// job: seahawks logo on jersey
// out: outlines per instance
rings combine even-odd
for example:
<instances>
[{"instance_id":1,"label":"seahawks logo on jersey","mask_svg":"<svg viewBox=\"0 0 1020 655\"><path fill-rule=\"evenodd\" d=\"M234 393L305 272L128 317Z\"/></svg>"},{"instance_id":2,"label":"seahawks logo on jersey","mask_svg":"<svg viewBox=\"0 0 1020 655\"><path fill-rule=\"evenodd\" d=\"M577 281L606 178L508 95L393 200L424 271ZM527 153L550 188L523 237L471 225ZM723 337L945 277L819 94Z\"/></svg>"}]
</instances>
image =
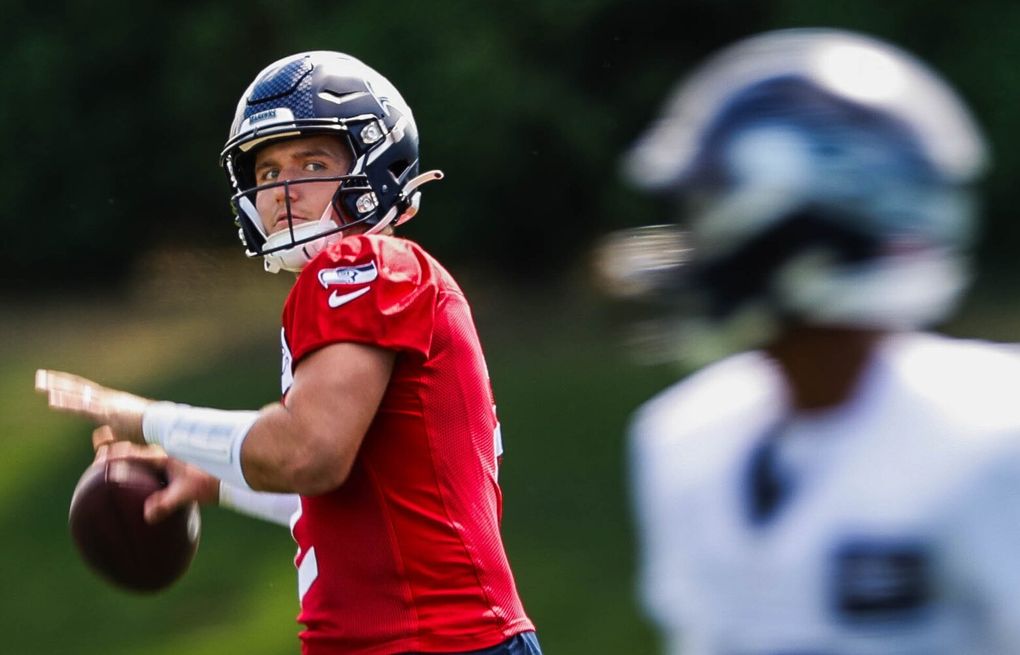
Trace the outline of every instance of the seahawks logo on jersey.
<instances>
[{"instance_id":1,"label":"seahawks logo on jersey","mask_svg":"<svg viewBox=\"0 0 1020 655\"><path fill-rule=\"evenodd\" d=\"M354 266L348 266L319 270L318 279L323 288L327 288L332 285L355 285L368 283L374 281L378 275L376 265L374 261L366 264Z\"/></svg>"}]
</instances>

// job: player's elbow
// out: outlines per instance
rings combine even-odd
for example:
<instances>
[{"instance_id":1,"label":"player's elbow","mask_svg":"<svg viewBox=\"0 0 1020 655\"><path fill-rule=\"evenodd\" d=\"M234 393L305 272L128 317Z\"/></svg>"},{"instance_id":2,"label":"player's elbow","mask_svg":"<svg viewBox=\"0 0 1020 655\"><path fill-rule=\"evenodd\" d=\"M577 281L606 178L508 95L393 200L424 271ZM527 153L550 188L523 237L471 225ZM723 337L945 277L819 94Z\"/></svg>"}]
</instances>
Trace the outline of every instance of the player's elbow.
<instances>
[{"instance_id":1,"label":"player's elbow","mask_svg":"<svg viewBox=\"0 0 1020 655\"><path fill-rule=\"evenodd\" d=\"M354 455L330 449L308 449L293 458L288 464L284 474L288 481L288 485L294 492L304 496L320 495L336 489L346 481L352 468Z\"/></svg>"}]
</instances>

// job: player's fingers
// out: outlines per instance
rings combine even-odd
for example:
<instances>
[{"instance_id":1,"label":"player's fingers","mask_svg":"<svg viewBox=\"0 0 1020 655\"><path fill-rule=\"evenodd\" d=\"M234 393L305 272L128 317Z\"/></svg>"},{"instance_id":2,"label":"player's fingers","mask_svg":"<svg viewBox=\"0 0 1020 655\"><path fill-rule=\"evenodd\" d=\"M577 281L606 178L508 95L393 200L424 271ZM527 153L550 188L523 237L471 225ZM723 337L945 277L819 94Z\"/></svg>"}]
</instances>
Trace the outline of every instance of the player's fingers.
<instances>
[{"instance_id":1,"label":"player's fingers","mask_svg":"<svg viewBox=\"0 0 1020 655\"><path fill-rule=\"evenodd\" d=\"M106 446L115 441L116 439L112 429L109 425L102 425L93 430L92 439L93 448L97 449L103 446Z\"/></svg>"},{"instance_id":2,"label":"player's fingers","mask_svg":"<svg viewBox=\"0 0 1020 655\"><path fill-rule=\"evenodd\" d=\"M145 500L143 508L144 518L147 523L154 524L159 522L166 518L170 511L166 506L170 503L172 499L168 498L170 486L169 488L150 494Z\"/></svg>"},{"instance_id":3,"label":"player's fingers","mask_svg":"<svg viewBox=\"0 0 1020 655\"><path fill-rule=\"evenodd\" d=\"M170 514L193 503L206 504L216 502L219 496L220 482L214 477L179 460L166 457L166 472L169 482L168 487L151 495L146 499L145 516L147 522L153 523L163 520Z\"/></svg>"},{"instance_id":4,"label":"player's fingers","mask_svg":"<svg viewBox=\"0 0 1020 655\"><path fill-rule=\"evenodd\" d=\"M51 409L69 412L73 414L80 414L100 421L106 414L107 407L102 393L91 387L81 387L76 389L51 389L47 394L47 401Z\"/></svg>"},{"instance_id":5,"label":"player's fingers","mask_svg":"<svg viewBox=\"0 0 1020 655\"><path fill-rule=\"evenodd\" d=\"M74 413L87 414L93 414L96 408L96 402L95 395L90 388L82 388L78 389L55 389L48 391L47 399L50 408Z\"/></svg>"},{"instance_id":6,"label":"player's fingers","mask_svg":"<svg viewBox=\"0 0 1020 655\"><path fill-rule=\"evenodd\" d=\"M61 372L44 369L37 369L35 373L34 385L37 392L46 393L56 386L63 372Z\"/></svg>"},{"instance_id":7,"label":"player's fingers","mask_svg":"<svg viewBox=\"0 0 1020 655\"><path fill-rule=\"evenodd\" d=\"M145 445L140 445L125 441L113 441L106 446L106 457L111 460L128 459L138 461L159 471L163 471L167 468L168 457L163 449L158 447Z\"/></svg>"},{"instance_id":8,"label":"player's fingers","mask_svg":"<svg viewBox=\"0 0 1020 655\"><path fill-rule=\"evenodd\" d=\"M106 389L102 385L81 376L61 371L55 371L43 369L38 369L35 375L35 387L38 392L67 391L73 391L88 387L95 390Z\"/></svg>"},{"instance_id":9,"label":"player's fingers","mask_svg":"<svg viewBox=\"0 0 1020 655\"><path fill-rule=\"evenodd\" d=\"M108 417L111 409L116 409L117 396L122 395L83 377L60 371L38 370L36 374L36 390L47 393L49 408L85 416L97 422L104 422Z\"/></svg>"},{"instance_id":10,"label":"player's fingers","mask_svg":"<svg viewBox=\"0 0 1020 655\"><path fill-rule=\"evenodd\" d=\"M147 523L152 524L162 521L179 508L189 504L194 501L190 496L188 484L171 482L168 487L150 494L146 499L144 505L144 517Z\"/></svg>"},{"instance_id":11,"label":"player's fingers","mask_svg":"<svg viewBox=\"0 0 1020 655\"><path fill-rule=\"evenodd\" d=\"M96 461L103 461L108 455L109 446L116 441L112 429L107 425L102 425L95 429L92 434L92 442L95 454Z\"/></svg>"}]
</instances>

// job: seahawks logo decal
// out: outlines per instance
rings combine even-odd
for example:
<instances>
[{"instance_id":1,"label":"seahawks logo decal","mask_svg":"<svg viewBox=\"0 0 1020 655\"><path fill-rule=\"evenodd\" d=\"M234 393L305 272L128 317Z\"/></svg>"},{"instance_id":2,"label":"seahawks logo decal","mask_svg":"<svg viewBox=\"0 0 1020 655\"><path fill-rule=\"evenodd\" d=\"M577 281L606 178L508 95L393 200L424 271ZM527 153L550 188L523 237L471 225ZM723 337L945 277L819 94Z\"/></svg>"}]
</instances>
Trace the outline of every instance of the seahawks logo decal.
<instances>
[{"instance_id":1,"label":"seahawks logo decal","mask_svg":"<svg viewBox=\"0 0 1020 655\"><path fill-rule=\"evenodd\" d=\"M278 107L256 113L245 119L242 123L238 131L240 133L253 129L258 123L258 127L264 127L279 123L292 123L295 119L293 112L289 109L285 107Z\"/></svg>"},{"instance_id":2,"label":"seahawks logo decal","mask_svg":"<svg viewBox=\"0 0 1020 655\"><path fill-rule=\"evenodd\" d=\"M321 270L318 274L318 279L323 288L327 288L332 285L355 285L368 283L373 281L377 278L378 272L374 261L362 265L341 267Z\"/></svg>"}]
</instances>

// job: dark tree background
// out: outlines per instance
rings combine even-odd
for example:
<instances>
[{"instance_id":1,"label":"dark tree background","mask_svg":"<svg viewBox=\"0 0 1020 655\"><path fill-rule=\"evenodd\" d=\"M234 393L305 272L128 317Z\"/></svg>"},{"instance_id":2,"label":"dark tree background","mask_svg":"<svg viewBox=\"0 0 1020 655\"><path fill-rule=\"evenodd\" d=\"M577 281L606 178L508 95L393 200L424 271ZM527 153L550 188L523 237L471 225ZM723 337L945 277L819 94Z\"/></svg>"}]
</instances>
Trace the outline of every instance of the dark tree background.
<instances>
[{"instance_id":1,"label":"dark tree background","mask_svg":"<svg viewBox=\"0 0 1020 655\"><path fill-rule=\"evenodd\" d=\"M237 242L227 201L229 192L217 161L238 97L252 77L269 62L298 50L335 49L353 53L391 78L415 110L422 136L423 166L442 168L449 177L426 190L422 215L406 230L443 258L480 266L522 281L569 268L597 236L611 228L656 221L658 208L623 186L618 175L618 155L652 117L674 81L711 50L753 32L780 27L824 25L859 29L894 41L930 62L966 95L995 146L996 166L988 181L987 226L982 245L992 270L1009 273L1020 235L1012 210L1016 143L1020 142L1020 38L1020 5L1002 1L947 3L914 0L825 3L813 1L528 0L514 3L456 0L195 2L20 3L3 0L5 39L0 48L0 201L4 230L0 254L7 267L0 286L8 293L43 287L115 285L139 259L159 244L221 246Z\"/></svg>"}]
</instances>

